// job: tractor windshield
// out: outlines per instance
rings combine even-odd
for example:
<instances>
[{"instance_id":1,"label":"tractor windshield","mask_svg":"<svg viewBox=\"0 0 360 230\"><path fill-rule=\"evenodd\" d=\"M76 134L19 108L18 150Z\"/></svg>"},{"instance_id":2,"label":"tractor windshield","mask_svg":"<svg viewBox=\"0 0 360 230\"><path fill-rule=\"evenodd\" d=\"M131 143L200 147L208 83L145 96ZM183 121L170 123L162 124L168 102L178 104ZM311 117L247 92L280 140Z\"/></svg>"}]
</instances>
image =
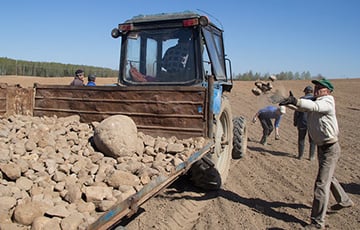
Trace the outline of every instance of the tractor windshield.
<instances>
[{"instance_id":1,"label":"tractor windshield","mask_svg":"<svg viewBox=\"0 0 360 230\"><path fill-rule=\"evenodd\" d=\"M163 29L159 30L153 29L137 31L130 31L124 38L125 49L123 61L124 68L122 73L123 77L122 78L125 82L133 84L141 84L141 82L148 84L169 84L190 83L196 80L194 40L194 35L191 28L178 28L174 29Z\"/></svg>"}]
</instances>

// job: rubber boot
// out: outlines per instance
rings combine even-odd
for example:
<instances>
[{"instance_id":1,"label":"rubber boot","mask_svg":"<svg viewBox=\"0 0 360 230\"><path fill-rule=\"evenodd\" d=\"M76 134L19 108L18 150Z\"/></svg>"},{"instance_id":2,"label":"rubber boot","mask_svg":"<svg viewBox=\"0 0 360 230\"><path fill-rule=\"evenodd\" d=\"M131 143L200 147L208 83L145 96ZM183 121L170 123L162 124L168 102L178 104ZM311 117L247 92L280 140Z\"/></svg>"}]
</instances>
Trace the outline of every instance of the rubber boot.
<instances>
[{"instance_id":1,"label":"rubber boot","mask_svg":"<svg viewBox=\"0 0 360 230\"><path fill-rule=\"evenodd\" d=\"M297 157L299 160L302 159L304 152L304 146L300 144L298 146L298 157Z\"/></svg>"},{"instance_id":2,"label":"rubber boot","mask_svg":"<svg viewBox=\"0 0 360 230\"><path fill-rule=\"evenodd\" d=\"M267 137L264 135L263 135L260 141L260 142L262 145L266 145L267 143Z\"/></svg>"},{"instance_id":3,"label":"rubber boot","mask_svg":"<svg viewBox=\"0 0 360 230\"><path fill-rule=\"evenodd\" d=\"M315 149L316 145L312 142L311 141L309 149L310 157L309 155L309 160L312 161L315 159Z\"/></svg>"}]
</instances>

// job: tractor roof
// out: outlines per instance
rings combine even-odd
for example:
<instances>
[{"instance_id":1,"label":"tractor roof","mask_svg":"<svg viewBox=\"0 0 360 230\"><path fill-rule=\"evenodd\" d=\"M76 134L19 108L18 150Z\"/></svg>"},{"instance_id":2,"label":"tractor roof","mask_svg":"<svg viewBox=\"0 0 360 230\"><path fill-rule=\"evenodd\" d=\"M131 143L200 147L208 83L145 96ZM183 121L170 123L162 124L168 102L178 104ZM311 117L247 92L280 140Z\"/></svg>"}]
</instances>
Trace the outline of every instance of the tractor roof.
<instances>
[{"instance_id":1,"label":"tractor roof","mask_svg":"<svg viewBox=\"0 0 360 230\"><path fill-rule=\"evenodd\" d=\"M171 13L164 13L148 15L141 15L135 16L132 18L126 21L125 23L137 23L153 21L154 21L175 20L193 18L198 18L203 15L190 11L183 11L185 12Z\"/></svg>"},{"instance_id":2,"label":"tractor roof","mask_svg":"<svg viewBox=\"0 0 360 230\"><path fill-rule=\"evenodd\" d=\"M207 19L207 23L212 26L217 28L220 30L218 26L213 23L209 20L208 16L199 14L192 11L185 11L183 12L167 13L163 13L148 15L141 15L135 16L130 19L126 20L123 24L135 24L139 25L144 24L153 24L157 22L162 23L160 24L173 21L171 22L179 22L179 20L196 19L194 18L199 19L203 17Z\"/></svg>"}]
</instances>

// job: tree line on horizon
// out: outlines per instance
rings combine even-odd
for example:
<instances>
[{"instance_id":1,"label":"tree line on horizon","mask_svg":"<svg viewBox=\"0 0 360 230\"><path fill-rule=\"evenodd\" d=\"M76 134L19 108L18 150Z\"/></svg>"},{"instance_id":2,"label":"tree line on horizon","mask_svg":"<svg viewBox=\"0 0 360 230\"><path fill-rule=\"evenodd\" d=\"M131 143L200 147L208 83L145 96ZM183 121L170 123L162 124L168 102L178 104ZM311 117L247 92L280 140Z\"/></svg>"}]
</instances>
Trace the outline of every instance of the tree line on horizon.
<instances>
[{"instance_id":1,"label":"tree line on horizon","mask_svg":"<svg viewBox=\"0 0 360 230\"><path fill-rule=\"evenodd\" d=\"M116 77L119 71L108 68L97 67L93 66L81 65L66 64L51 62L34 62L30 61L18 60L8 58L0 57L0 75L12 75L27 76L50 77L65 77L74 76L74 74L77 69L81 69L88 73L94 74L98 77Z\"/></svg>"},{"instance_id":2,"label":"tree line on horizon","mask_svg":"<svg viewBox=\"0 0 360 230\"><path fill-rule=\"evenodd\" d=\"M272 75L276 76L277 80L309 80L315 78L323 78L323 76L322 75L312 76L311 75L309 71L305 71L301 73L297 72L294 73L290 71L286 72L281 72L277 74L271 74L265 73L267 74L254 73L251 71L242 74L232 75L234 76L233 80L251 81L260 80L264 80L268 79Z\"/></svg>"},{"instance_id":3,"label":"tree line on horizon","mask_svg":"<svg viewBox=\"0 0 360 230\"><path fill-rule=\"evenodd\" d=\"M0 75L38 76L41 77L65 77L74 76L75 71L78 69L83 69L85 73L89 73L96 74L97 77L118 77L118 70L114 70L109 68L105 68L92 66L80 65L66 64L51 62L36 62L12 59L4 57L0 57ZM313 78L308 70L302 73L287 71L289 72L281 72L277 74L274 74L278 80L308 80ZM250 71L242 74L233 74L233 80L251 81L268 79L271 75L267 73L266 74L254 73ZM317 78L321 78L322 76L318 74Z\"/></svg>"}]
</instances>

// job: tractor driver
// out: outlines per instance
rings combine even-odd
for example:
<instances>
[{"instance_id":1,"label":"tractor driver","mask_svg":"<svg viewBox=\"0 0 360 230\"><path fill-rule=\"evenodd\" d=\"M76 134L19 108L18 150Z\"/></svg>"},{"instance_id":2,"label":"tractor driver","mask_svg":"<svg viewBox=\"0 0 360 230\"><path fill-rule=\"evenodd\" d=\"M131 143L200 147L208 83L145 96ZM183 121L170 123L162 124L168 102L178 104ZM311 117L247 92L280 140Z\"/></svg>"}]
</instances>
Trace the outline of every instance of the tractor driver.
<instances>
[{"instance_id":1,"label":"tractor driver","mask_svg":"<svg viewBox=\"0 0 360 230\"><path fill-rule=\"evenodd\" d=\"M175 46L169 48L165 53L162 62L162 66L168 74L169 73L177 73L181 72L186 69L185 68L188 61L189 56L189 52L191 41L189 37L190 36L183 36L179 37L178 42Z\"/></svg>"}]
</instances>

